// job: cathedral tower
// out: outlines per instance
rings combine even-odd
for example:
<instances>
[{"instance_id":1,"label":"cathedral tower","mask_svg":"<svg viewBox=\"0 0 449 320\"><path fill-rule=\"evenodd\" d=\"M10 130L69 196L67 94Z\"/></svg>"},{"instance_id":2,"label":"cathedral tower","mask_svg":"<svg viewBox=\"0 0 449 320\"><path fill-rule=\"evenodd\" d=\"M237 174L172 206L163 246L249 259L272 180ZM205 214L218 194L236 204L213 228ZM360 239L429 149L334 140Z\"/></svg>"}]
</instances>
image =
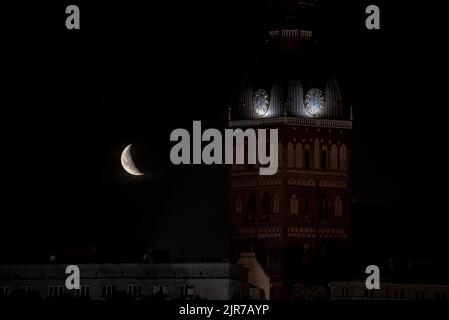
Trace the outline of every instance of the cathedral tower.
<instances>
[{"instance_id":1,"label":"cathedral tower","mask_svg":"<svg viewBox=\"0 0 449 320\"><path fill-rule=\"evenodd\" d=\"M231 234L231 259L236 260L241 252L253 251L271 279L271 299L304 298L304 288L311 284L325 284L331 268L348 246L349 242L349 189L350 141L352 122L350 111L344 103L337 81L330 67L320 60L311 30L307 30L301 18L306 13L313 13L313 3L287 2L277 10L284 19L276 18L268 33L267 47L260 65L243 89L239 100L233 106L232 117L229 122L229 128L279 128L279 170L274 176L261 176L256 165L233 165L230 170L229 199Z\"/></svg>"}]
</instances>

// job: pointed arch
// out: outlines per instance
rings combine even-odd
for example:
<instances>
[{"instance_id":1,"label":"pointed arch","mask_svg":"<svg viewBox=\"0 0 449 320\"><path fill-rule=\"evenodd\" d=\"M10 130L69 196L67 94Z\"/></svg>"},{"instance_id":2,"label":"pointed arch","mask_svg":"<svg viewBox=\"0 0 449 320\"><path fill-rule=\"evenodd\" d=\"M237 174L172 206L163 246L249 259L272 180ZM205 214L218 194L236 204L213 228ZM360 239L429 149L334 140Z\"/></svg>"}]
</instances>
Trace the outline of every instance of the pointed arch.
<instances>
[{"instance_id":1,"label":"pointed arch","mask_svg":"<svg viewBox=\"0 0 449 320\"><path fill-rule=\"evenodd\" d=\"M296 215L297 213L298 215L298 199L296 195L294 194L293 194L290 199L290 214Z\"/></svg>"},{"instance_id":2,"label":"pointed arch","mask_svg":"<svg viewBox=\"0 0 449 320\"><path fill-rule=\"evenodd\" d=\"M347 149L345 145L343 143L340 147L339 158L339 169L343 171L346 171L347 169Z\"/></svg>"},{"instance_id":3,"label":"pointed arch","mask_svg":"<svg viewBox=\"0 0 449 320\"><path fill-rule=\"evenodd\" d=\"M342 215L342 201L340 196L337 196L335 200L334 208L335 208L334 212L336 217L341 217Z\"/></svg>"},{"instance_id":4,"label":"pointed arch","mask_svg":"<svg viewBox=\"0 0 449 320\"><path fill-rule=\"evenodd\" d=\"M262 220L267 220L269 215L270 207L270 201L268 193L265 192L262 199Z\"/></svg>"},{"instance_id":5,"label":"pointed arch","mask_svg":"<svg viewBox=\"0 0 449 320\"><path fill-rule=\"evenodd\" d=\"M320 168L323 170L327 170L328 168L328 157L327 146L324 145L321 149L320 160Z\"/></svg>"},{"instance_id":6,"label":"pointed arch","mask_svg":"<svg viewBox=\"0 0 449 320\"><path fill-rule=\"evenodd\" d=\"M319 210L318 214L319 218L320 221L324 221L328 220L328 199L324 196L322 196L319 201Z\"/></svg>"},{"instance_id":7,"label":"pointed arch","mask_svg":"<svg viewBox=\"0 0 449 320\"><path fill-rule=\"evenodd\" d=\"M236 214L240 215L242 212L242 202L240 197L239 195L236 199L235 206L235 210Z\"/></svg>"},{"instance_id":8,"label":"pointed arch","mask_svg":"<svg viewBox=\"0 0 449 320\"><path fill-rule=\"evenodd\" d=\"M319 142L318 138L315 138L314 142L313 151L313 168L315 169L319 169L320 167L320 153Z\"/></svg>"},{"instance_id":9,"label":"pointed arch","mask_svg":"<svg viewBox=\"0 0 449 320\"><path fill-rule=\"evenodd\" d=\"M310 169L312 164L311 159L311 150L309 145L307 145L305 146L304 155L304 168L306 169Z\"/></svg>"},{"instance_id":10,"label":"pointed arch","mask_svg":"<svg viewBox=\"0 0 449 320\"><path fill-rule=\"evenodd\" d=\"M273 213L279 213L280 211L280 200L278 194L276 194L273 201Z\"/></svg>"},{"instance_id":11,"label":"pointed arch","mask_svg":"<svg viewBox=\"0 0 449 320\"><path fill-rule=\"evenodd\" d=\"M256 207L256 201L255 197L253 193L251 193L248 198L248 220L250 221L254 221L255 217Z\"/></svg>"},{"instance_id":12,"label":"pointed arch","mask_svg":"<svg viewBox=\"0 0 449 320\"><path fill-rule=\"evenodd\" d=\"M336 145L334 144L332 144L330 152L330 169L333 170L337 170L338 168L338 150Z\"/></svg>"},{"instance_id":13,"label":"pointed arch","mask_svg":"<svg viewBox=\"0 0 449 320\"><path fill-rule=\"evenodd\" d=\"M281 142L279 142L278 145L278 167L282 167L283 159L283 147Z\"/></svg>"},{"instance_id":14,"label":"pointed arch","mask_svg":"<svg viewBox=\"0 0 449 320\"><path fill-rule=\"evenodd\" d=\"M295 164L296 168L302 168L303 166L303 148L301 143L299 141L297 144L296 142L295 158L296 162Z\"/></svg>"},{"instance_id":15,"label":"pointed arch","mask_svg":"<svg viewBox=\"0 0 449 320\"><path fill-rule=\"evenodd\" d=\"M287 148L287 167L289 168L293 168L294 166L294 147L292 142L289 142Z\"/></svg>"},{"instance_id":16,"label":"pointed arch","mask_svg":"<svg viewBox=\"0 0 449 320\"><path fill-rule=\"evenodd\" d=\"M310 218L309 203L309 199L307 194L306 193L303 197L303 210L304 218L305 220L309 220Z\"/></svg>"}]
</instances>

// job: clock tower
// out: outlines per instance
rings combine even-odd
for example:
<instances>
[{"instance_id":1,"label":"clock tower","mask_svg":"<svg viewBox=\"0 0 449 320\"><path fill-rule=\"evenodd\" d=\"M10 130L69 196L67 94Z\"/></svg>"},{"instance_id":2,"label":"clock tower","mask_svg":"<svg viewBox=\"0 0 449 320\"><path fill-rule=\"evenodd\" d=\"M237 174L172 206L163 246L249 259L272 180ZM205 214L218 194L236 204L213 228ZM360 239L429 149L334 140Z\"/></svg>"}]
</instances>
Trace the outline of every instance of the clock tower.
<instances>
[{"instance_id":1,"label":"clock tower","mask_svg":"<svg viewBox=\"0 0 449 320\"><path fill-rule=\"evenodd\" d=\"M313 13L313 3L295 2L280 7L276 12L287 12L286 20L276 19L267 35L267 45L259 66L242 89L240 99L234 103L229 121L229 128L278 128L278 143L279 167L277 173L271 176L259 175L258 165L232 165L229 175L229 210L231 246L231 261L237 261L241 252L253 251L270 278L271 286L270 295L271 299L300 299L325 297L327 285L339 272L349 245L349 200L350 182L349 178L352 122L350 111L344 103L336 77L327 63L321 60L313 38L313 34L300 19Z\"/></svg>"}]
</instances>

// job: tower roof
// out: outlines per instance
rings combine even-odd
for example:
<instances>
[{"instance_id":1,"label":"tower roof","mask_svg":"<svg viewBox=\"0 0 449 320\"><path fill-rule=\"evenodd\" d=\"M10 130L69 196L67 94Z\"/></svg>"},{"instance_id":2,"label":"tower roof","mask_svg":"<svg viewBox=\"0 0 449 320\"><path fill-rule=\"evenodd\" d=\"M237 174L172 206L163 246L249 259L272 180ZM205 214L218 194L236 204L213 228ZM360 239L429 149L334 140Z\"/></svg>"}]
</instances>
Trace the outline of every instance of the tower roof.
<instances>
[{"instance_id":1,"label":"tower roof","mask_svg":"<svg viewBox=\"0 0 449 320\"><path fill-rule=\"evenodd\" d=\"M272 7L269 28L267 32L267 44L261 55L260 62L249 75L248 80L242 89L239 100L234 105L234 118L243 119L272 118L286 116L309 118L338 119L350 119L349 111L344 109L340 88L332 70L320 53L313 36L312 27L315 11L315 6L318 1L312 0L301 1L279 0L268 4Z\"/></svg>"}]
</instances>

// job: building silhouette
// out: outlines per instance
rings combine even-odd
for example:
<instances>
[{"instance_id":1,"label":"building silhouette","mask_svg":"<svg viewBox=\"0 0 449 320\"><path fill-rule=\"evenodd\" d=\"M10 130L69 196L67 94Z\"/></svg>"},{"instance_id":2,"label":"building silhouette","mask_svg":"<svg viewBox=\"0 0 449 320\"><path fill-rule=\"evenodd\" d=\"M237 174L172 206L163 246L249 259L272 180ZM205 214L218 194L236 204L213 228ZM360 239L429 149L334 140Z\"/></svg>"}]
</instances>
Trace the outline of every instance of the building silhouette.
<instances>
[{"instance_id":1,"label":"building silhouette","mask_svg":"<svg viewBox=\"0 0 449 320\"><path fill-rule=\"evenodd\" d=\"M0 266L0 299L18 299L23 298L45 300L76 299L101 300L190 300L194 299L217 300L264 300L269 299L269 279L258 263L253 253L242 253L241 257L236 264L225 262L189 263L90 263L77 264L80 270L80 288L70 290L66 288L65 282L68 274L64 273L68 264L53 263L28 265L9 264Z\"/></svg>"}]
</instances>

